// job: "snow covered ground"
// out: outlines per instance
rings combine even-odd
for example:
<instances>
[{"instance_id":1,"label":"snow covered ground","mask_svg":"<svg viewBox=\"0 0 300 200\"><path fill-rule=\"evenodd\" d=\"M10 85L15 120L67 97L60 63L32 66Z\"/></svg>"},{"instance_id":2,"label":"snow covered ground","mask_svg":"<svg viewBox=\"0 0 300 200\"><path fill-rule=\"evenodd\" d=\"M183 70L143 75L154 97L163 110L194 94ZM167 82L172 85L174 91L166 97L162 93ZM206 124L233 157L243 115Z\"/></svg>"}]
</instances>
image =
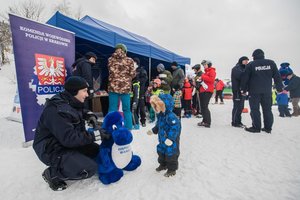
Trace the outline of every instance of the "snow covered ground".
<instances>
[{"instance_id":1,"label":"snow covered ground","mask_svg":"<svg viewBox=\"0 0 300 200\"><path fill-rule=\"evenodd\" d=\"M299 127L300 118L278 118L277 106L272 107L275 119L272 134L261 133L257 134L248 133L239 128L230 127L232 102L229 100L225 101L225 105L210 105L212 117L212 125L210 129L195 126L199 120L195 118L187 119L182 119L181 146L181 154L179 160L179 169L176 176L169 178L164 177L162 173L156 173L154 168L158 167L156 149L157 140L156 136L147 136L146 131L153 125L150 124L138 131L134 131L133 151L142 157L142 164L136 171L126 172L124 176L119 182L106 186L101 183L96 176L86 180L67 182L69 186L66 190L59 192L53 192L43 180L41 174L45 167L38 159L31 148L22 148L23 136L23 129L22 124L6 120L11 113L16 86L13 66L3 66L0 72L0 185L0 195L2 200L25 200L70 199L74 200L103 199L143 200L152 199L159 200L176 199L231 200L295 200L300 199L300 134ZM248 125L252 124L249 114L243 114L243 122Z\"/></svg>"}]
</instances>

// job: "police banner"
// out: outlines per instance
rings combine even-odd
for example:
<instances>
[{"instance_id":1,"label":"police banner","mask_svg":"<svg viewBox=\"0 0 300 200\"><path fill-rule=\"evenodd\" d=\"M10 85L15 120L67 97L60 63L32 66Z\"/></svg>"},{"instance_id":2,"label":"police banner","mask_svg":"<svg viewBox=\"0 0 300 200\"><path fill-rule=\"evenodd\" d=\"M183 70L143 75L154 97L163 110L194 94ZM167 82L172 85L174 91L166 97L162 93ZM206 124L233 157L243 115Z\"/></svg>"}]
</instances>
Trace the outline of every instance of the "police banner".
<instances>
[{"instance_id":1,"label":"police banner","mask_svg":"<svg viewBox=\"0 0 300 200\"><path fill-rule=\"evenodd\" d=\"M75 36L73 33L44 24L43 24L10 14L9 17L12 35L15 62L19 94L25 138L25 142L33 140L36 126L46 100L48 98L59 92L63 91L63 86L66 78L71 72L71 66L75 59Z\"/></svg>"}]
</instances>

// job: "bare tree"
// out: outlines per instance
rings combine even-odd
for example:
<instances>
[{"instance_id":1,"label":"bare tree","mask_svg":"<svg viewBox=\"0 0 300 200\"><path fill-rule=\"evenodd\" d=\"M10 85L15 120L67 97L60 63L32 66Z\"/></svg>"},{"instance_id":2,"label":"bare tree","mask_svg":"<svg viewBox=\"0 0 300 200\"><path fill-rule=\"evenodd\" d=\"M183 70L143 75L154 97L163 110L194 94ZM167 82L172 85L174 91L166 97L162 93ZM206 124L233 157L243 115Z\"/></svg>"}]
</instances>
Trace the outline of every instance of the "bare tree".
<instances>
[{"instance_id":1,"label":"bare tree","mask_svg":"<svg viewBox=\"0 0 300 200\"><path fill-rule=\"evenodd\" d=\"M41 21L41 16L45 7L43 3L40 1L30 0L26 0L19 4L13 4L15 5L11 6L8 8L8 12L14 14L22 16L32 20Z\"/></svg>"},{"instance_id":2,"label":"bare tree","mask_svg":"<svg viewBox=\"0 0 300 200\"><path fill-rule=\"evenodd\" d=\"M0 65L4 65L5 63L9 63L9 59L6 56L6 52L10 51L11 41L11 35L10 31L9 24L3 20L0 23L0 51L1 55L0 59L1 61Z\"/></svg>"},{"instance_id":3,"label":"bare tree","mask_svg":"<svg viewBox=\"0 0 300 200\"><path fill-rule=\"evenodd\" d=\"M74 15L75 19L79 20L80 18L81 20L82 15L82 11L83 13L82 8L80 5L77 10L77 13L76 11Z\"/></svg>"},{"instance_id":4,"label":"bare tree","mask_svg":"<svg viewBox=\"0 0 300 200\"><path fill-rule=\"evenodd\" d=\"M71 18L72 14L71 9L70 2L66 1L68 0L63 0L63 1L54 7L54 10L55 12L58 11L67 16L70 16Z\"/></svg>"}]
</instances>

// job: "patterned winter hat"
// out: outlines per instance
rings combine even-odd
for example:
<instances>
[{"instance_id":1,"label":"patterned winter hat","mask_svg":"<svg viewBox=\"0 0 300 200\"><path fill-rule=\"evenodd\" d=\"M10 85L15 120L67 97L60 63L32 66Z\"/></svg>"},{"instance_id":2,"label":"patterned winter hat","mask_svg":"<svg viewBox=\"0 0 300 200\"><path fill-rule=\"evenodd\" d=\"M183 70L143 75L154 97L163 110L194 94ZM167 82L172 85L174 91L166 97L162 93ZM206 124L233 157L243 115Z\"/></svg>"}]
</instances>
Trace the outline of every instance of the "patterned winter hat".
<instances>
[{"instance_id":1,"label":"patterned winter hat","mask_svg":"<svg viewBox=\"0 0 300 200\"><path fill-rule=\"evenodd\" d=\"M72 77L68 78L64 85L65 90L71 94L72 96L76 96L79 90L86 88L88 88L88 84L84 78L77 76L70 76Z\"/></svg>"}]
</instances>

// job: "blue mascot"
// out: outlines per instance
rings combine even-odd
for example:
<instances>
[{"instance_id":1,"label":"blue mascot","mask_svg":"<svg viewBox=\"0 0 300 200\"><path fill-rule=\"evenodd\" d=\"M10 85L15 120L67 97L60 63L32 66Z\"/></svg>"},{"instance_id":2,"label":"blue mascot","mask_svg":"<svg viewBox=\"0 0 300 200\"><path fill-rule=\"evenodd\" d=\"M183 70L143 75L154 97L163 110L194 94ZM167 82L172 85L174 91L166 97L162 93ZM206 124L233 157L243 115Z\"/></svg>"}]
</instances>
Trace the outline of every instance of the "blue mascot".
<instances>
[{"instance_id":1,"label":"blue mascot","mask_svg":"<svg viewBox=\"0 0 300 200\"><path fill-rule=\"evenodd\" d=\"M130 145L133 139L132 133L128 129L124 127L123 118L119 112L111 112L106 115L103 122L102 127L104 131L101 136L102 140L100 147L98 158L97 157L99 178L103 184L110 184L116 182L122 178L123 174L123 170L132 171L141 165L141 160L139 156L133 154Z\"/></svg>"}]
</instances>

